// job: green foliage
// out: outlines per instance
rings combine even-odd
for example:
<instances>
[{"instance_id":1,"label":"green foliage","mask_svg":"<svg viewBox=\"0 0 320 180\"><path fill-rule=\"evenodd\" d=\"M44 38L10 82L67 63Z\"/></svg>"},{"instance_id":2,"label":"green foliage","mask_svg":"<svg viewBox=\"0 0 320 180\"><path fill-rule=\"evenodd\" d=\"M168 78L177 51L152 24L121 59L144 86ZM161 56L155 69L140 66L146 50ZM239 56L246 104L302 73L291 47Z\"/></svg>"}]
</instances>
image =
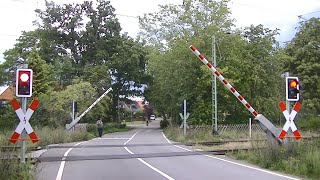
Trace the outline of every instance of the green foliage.
<instances>
[{"instance_id":1,"label":"green foliage","mask_svg":"<svg viewBox=\"0 0 320 180\"><path fill-rule=\"evenodd\" d=\"M267 147L262 149L251 150L247 152L244 151L233 155L239 159L244 160L260 165L264 168L267 168L288 173L297 175L302 176L313 179L318 179L320 176L320 144L319 140L314 140L312 141L302 141L298 142L292 141L290 143L290 150L283 147L276 148L272 146Z\"/></svg>"},{"instance_id":2,"label":"green foliage","mask_svg":"<svg viewBox=\"0 0 320 180\"><path fill-rule=\"evenodd\" d=\"M19 122L14 110L12 108L10 104L8 104L1 107L0 108L0 130L10 129L14 129L14 128L18 122Z\"/></svg>"},{"instance_id":3,"label":"green foliage","mask_svg":"<svg viewBox=\"0 0 320 180\"><path fill-rule=\"evenodd\" d=\"M292 58L285 60L286 65L286 69L294 76L298 76L300 81L301 97L303 104L305 108L303 113L311 113L315 115L320 114L320 79L319 77L320 67L319 63L320 59L320 22L318 18L311 18L310 20L301 22L299 29L291 43L286 47L286 53Z\"/></svg>"},{"instance_id":4,"label":"green foliage","mask_svg":"<svg viewBox=\"0 0 320 180\"><path fill-rule=\"evenodd\" d=\"M88 133L95 134L96 134L97 130L97 125L95 124L88 124L86 127Z\"/></svg>"},{"instance_id":5,"label":"green foliage","mask_svg":"<svg viewBox=\"0 0 320 180\"><path fill-rule=\"evenodd\" d=\"M34 22L38 29L23 33L13 48L6 51L4 55L5 61L0 67L0 85L14 83L15 69L22 64L27 64L34 70L33 97L40 99L40 104L33 118L37 125L63 126L69 120L70 104L73 99L78 101L79 112L83 112L97 97L106 91L109 87L113 87L112 96L112 100L105 98L84 117L83 122L95 122L97 118L102 118L108 121L112 119L116 119L116 108L118 100L125 100L117 97L122 96L127 97L133 95L141 95L141 87L148 82L149 77L145 72L146 57L147 53L143 43L139 40L134 40L125 34L120 35L121 27L115 14L115 10L108 1L97 0L97 3L86 1L81 4L78 3L58 5L53 2L46 2L46 9L35 9L38 19ZM87 82L87 85L83 85L82 82Z\"/></svg>"},{"instance_id":6,"label":"green foliage","mask_svg":"<svg viewBox=\"0 0 320 180\"><path fill-rule=\"evenodd\" d=\"M32 180L35 178L34 175L31 163L30 162L22 163L21 163L17 161L2 160L1 158L0 163L0 179L12 180L21 179L28 180ZM0 154L4 155L5 153L3 152Z\"/></svg>"},{"instance_id":7,"label":"green foliage","mask_svg":"<svg viewBox=\"0 0 320 180\"><path fill-rule=\"evenodd\" d=\"M311 130L320 132L320 116L308 116L310 117L305 117L301 119L299 119L296 121L295 121L297 125L300 128L298 129L307 130Z\"/></svg>"},{"instance_id":8,"label":"green foliage","mask_svg":"<svg viewBox=\"0 0 320 180\"><path fill-rule=\"evenodd\" d=\"M160 123L160 128L163 129L165 128L169 125L169 121L167 120L161 120Z\"/></svg>"},{"instance_id":9,"label":"green foliage","mask_svg":"<svg viewBox=\"0 0 320 180\"><path fill-rule=\"evenodd\" d=\"M44 126L49 125L55 127L59 126L63 126L68 122L70 122L70 117L69 113L71 112L71 106L72 100L77 101L79 114L81 113L91 105L95 100L93 98L96 92L94 88L87 82L80 81L76 81L74 85L69 85L65 90L57 92L58 91L51 91L46 94L39 97L40 102L39 106L32 116L32 123L40 126ZM84 115L82 122L95 122L97 117L98 116L103 115L102 113L98 114L94 114L91 110L85 117ZM105 107L100 107L102 106L99 102L92 110L101 108L105 109Z\"/></svg>"},{"instance_id":10,"label":"green foliage","mask_svg":"<svg viewBox=\"0 0 320 180\"><path fill-rule=\"evenodd\" d=\"M194 131L187 131L187 134L184 138L183 129L175 126L170 126L169 124L164 130L164 132L167 138L176 142L194 142L213 141L217 141L217 137L216 139L212 134L212 131L207 129L200 130Z\"/></svg>"},{"instance_id":11,"label":"green foliage","mask_svg":"<svg viewBox=\"0 0 320 180\"><path fill-rule=\"evenodd\" d=\"M33 71L33 82L32 80L33 89L32 96L34 97L38 97L42 94L43 94L47 93L51 85L53 76L51 76L51 69L49 65L42 59L40 57L37 53L35 49L36 48L34 48L28 57L28 68L31 68Z\"/></svg>"},{"instance_id":12,"label":"green foliage","mask_svg":"<svg viewBox=\"0 0 320 180\"><path fill-rule=\"evenodd\" d=\"M171 5L161 6L159 12L146 15L140 22L144 32L142 37L151 41L152 47L147 67L153 79L146 89L145 96L161 114L168 114L175 122L181 110L181 104L183 100L187 100L188 111L190 115L189 120L190 124L211 124L212 94L212 74L192 53L188 48L191 44L195 45L208 60L210 60L212 41L212 35L216 36L218 70L256 110L271 119L277 119L280 113L275 105L281 99L279 89L282 71L282 56L278 55L278 45L275 39L278 30L271 30L260 25L247 27L242 30L231 31L232 21L229 17L229 11L226 7L227 1L215 2L190 0L181 5ZM226 120L233 123L240 123L246 121L250 115L246 108L219 82L217 84L219 121L223 118L219 115L226 111L230 113ZM182 27L190 27L180 31L176 30ZM162 22L156 24L150 22ZM164 44L161 42L169 42Z\"/></svg>"}]
</instances>

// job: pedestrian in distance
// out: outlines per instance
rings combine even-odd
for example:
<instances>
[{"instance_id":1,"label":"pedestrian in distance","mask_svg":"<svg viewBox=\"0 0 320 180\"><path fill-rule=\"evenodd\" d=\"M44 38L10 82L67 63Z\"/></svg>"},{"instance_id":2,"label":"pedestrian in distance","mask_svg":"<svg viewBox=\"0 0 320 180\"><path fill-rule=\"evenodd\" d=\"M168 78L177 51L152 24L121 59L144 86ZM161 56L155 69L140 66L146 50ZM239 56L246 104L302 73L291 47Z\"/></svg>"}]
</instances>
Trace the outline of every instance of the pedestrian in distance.
<instances>
[{"instance_id":1,"label":"pedestrian in distance","mask_svg":"<svg viewBox=\"0 0 320 180\"><path fill-rule=\"evenodd\" d=\"M97 124L99 137L102 137L103 123L101 119L101 118L95 123Z\"/></svg>"},{"instance_id":2,"label":"pedestrian in distance","mask_svg":"<svg viewBox=\"0 0 320 180\"><path fill-rule=\"evenodd\" d=\"M150 125L149 124L149 118L146 118L146 126Z\"/></svg>"}]
</instances>

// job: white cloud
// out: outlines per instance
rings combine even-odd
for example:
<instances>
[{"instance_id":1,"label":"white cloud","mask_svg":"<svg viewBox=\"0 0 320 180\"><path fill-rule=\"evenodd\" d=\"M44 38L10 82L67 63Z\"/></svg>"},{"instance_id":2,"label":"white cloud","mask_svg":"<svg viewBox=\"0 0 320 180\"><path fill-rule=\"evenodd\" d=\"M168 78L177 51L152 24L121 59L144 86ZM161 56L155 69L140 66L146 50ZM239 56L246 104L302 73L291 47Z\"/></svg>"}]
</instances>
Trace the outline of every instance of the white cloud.
<instances>
[{"instance_id":1,"label":"white cloud","mask_svg":"<svg viewBox=\"0 0 320 180\"><path fill-rule=\"evenodd\" d=\"M281 29L281 36L277 39L284 41L290 40L293 36L294 28L296 27L299 20L298 15L306 14L315 11L320 10L320 5L319 0L307 0L303 1L299 0L270 0L266 1L260 0L231 0L230 7L232 11L232 17L236 19L236 25L239 27L243 27L252 24L263 24L267 27L274 29L277 27ZM1 56L4 51L13 47L15 41L24 29L26 31L34 29L31 22L36 19L34 9L44 7L44 0L0 0L0 24L3 26L0 29L0 62L2 58ZM140 16L145 13L157 11L159 4L181 4L183 0L111 0L111 4L115 7L120 22L124 32L128 32L130 36L135 36L139 31L138 20L139 19L127 16ZM55 0L54 2L60 4L65 3L82 2L85 0ZM320 13L317 13L312 15L320 17ZM128 15L126 16L119 16L121 15Z\"/></svg>"}]
</instances>

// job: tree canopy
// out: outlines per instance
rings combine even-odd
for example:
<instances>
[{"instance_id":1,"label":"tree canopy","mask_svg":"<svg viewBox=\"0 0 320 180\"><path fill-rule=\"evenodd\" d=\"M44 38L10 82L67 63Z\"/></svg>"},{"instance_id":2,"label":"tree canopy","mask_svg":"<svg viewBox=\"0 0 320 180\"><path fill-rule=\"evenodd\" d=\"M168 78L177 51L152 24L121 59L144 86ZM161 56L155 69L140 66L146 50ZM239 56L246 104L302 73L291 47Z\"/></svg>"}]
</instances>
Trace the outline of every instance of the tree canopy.
<instances>
[{"instance_id":1,"label":"tree canopy","mask_svg":"<svg viewBox=\"0 0 320 180\"><path fill-rule=\"evenodd\" d=\"M280 112L277 107L278 102L285 100L283 72L289 71L291 75L300 77L301 95L303 104L302 115L315 115L320 113L319 56L320 50L320 21L316 18L301 22L297 33L291 42L281 48L276 40L279 29L270 29L261 24L235 28L229 7L230 0L213 1L193 0L185 0L179 5L170 4L159 6L158 11L140 16L139 21L141 31L138 37L134 39L121 32L121 27L114 9L109 1L98 0L79 3L61 5L46 1L46 9L36 9L35 30L22 33L14 47L4 53L5 62L0 65L0 81L2 85L14 83L16 69L27 63L34 71L34 89L33 98L40 99L40 111L35 113L36 122L43 125L63 125L68 121L71 101L76 99L82 111L111 86L114 90L90 113L84 117L84 122L92 122L99 117L108 120L118 120L119 101L127 102L129 96L144 96L154 111L165 117L169 116L178 121L182 100L187 99L190 124L212 124L212 73L193 54L189 49L189 45L195 45L208 61L212 61L212 45L215 38L217 64L216 68L256 110L274 122L279 122ZM217 82L218 96L218 123L244 123L251 115L243 106L221 83ZM10 118L14 114L2 113L1 117ZM226 117L226 112L231 115Z\"/></svg>"}]
</instances>

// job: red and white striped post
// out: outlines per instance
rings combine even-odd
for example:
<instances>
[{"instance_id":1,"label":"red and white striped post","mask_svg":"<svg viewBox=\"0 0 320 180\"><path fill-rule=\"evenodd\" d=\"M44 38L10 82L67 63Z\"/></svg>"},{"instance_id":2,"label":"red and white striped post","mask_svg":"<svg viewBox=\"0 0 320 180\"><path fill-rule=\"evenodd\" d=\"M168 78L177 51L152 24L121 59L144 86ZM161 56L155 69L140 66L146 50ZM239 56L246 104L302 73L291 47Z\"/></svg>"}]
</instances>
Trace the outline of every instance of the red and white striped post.
<instances>
[{"instance_id":1,"label":"red and white striped post","mask_svg":"<svg viewBox=\"0 0 320 180\"><path fill-rule=\"evenodd\" d=\"M231 84L227 82L223 76L217 70L216 68L211 65L205 57L194 47L196 46L191 45L190 48L195 55L210 69L213 73L227 88L228 89L232 92L243 105L252 113L254 117L257 117L258 114L252 107L239 93Z\"/></svg>"}]
</instances>

